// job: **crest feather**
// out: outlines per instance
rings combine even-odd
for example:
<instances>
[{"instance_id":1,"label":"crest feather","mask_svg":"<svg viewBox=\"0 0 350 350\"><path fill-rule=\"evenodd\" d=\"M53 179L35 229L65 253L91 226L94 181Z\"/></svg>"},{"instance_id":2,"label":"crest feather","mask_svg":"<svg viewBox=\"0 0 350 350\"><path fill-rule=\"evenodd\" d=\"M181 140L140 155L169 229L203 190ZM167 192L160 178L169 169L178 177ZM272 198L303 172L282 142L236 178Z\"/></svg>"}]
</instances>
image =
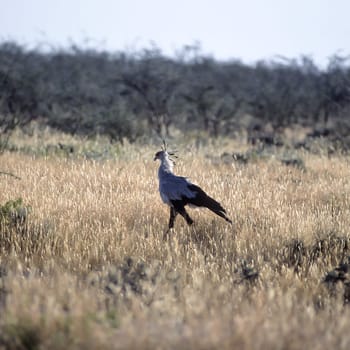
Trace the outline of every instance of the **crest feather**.
<instances>
[{"instance_id":1,"label":"crest feather","mask_svg":"<svg viewBox=\"0 0 350 350\"><path fill-rule=\"evenodd\" d=\"M162 139L162 143L161 147L162 151L167 152L169 156L170 156L177 159L178 158L177 154L176 156L177 150L168 151L168 145L164 139ZM175 164L176 164L174 160L170 158L171 161Z\"/></svg>"}]
</instances>

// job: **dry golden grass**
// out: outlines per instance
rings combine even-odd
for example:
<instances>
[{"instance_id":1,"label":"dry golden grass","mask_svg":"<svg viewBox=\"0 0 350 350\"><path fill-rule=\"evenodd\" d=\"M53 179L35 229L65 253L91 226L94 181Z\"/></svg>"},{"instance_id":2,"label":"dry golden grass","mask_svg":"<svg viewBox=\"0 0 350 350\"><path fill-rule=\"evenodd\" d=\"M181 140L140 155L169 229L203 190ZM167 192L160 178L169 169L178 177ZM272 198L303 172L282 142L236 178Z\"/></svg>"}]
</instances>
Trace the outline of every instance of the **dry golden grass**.
<instances>
[{"instance_id":1,"label":"dry golden grass","mask_svg":"<svg viewBox=\"0 0 350 350\"><path fill-rule=\"evenodd\" d=\"M350 200L349 159L343 155L330 158L301 153L307 171L283 165L274 158L255 161L244 166L213 161L211 157L220 154L222 149L232 150L231 146L183 150L175 172L186 175L223 203L234 222L233 227L207 211L191 211L196 224L190 229L179 216L169 241L162 241L168 220L168 209L159 198L157 176L158 163L153 162L154 146L138 151L136 146L126 145L115 159L96 161L58 156L42 157L13 153L1 154L1 170L19 175L22 180L1 176L0 205L19 197L31 208L25 224L3 225L0 232L0 348L137 349L193 348L198 349L302 349L348 349L350 345L350 310L344 303L341 283L332 294L322 282L323 277L349 254ZM258 278L249 278L249 273L259 272Z\"/></svg>"}]
</instances>

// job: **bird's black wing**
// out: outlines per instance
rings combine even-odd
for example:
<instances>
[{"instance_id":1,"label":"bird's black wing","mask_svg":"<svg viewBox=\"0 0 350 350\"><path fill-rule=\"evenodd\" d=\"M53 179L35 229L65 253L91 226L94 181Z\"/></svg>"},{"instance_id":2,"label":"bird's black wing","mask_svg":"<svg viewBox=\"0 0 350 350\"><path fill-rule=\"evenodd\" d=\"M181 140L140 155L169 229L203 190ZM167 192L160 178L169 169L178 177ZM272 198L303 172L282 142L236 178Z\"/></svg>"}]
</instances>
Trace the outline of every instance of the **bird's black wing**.
<instances>
[{"instance_id":1,"label":"bird's black wing","mask_svg":"<svg viewBox=\"0 0 350 350\"><path fill-rule=\"evenodd\" d=\"M193 184L189 184L188 186L189 190L193 192L195 196L191 198L186 197L182 199L188 203L185 204L189 204L194 205L200 207L206 207L211 210L216 211L221 211L225 213L226 212L224 208L215 200L209 196L198 186Z\"/></svg>"},{"instance_id":2,"label":"bird's black wing","mask_svg":"<svg viewBox=\"0 0 350 350\"><path fill-rule=\"evenodd\" d=\"M226 214L226 210L223 208L221 204L209 196L198 186L193 184L189 184L188 186L191 192L195 193L195 196L191 198L183 197L184 205L188 204L193 205L199 207L205 207L212 211L216 214L223 218L227 221L231 223L233 222L228 218Z\"/></svg>"}]
</instances>

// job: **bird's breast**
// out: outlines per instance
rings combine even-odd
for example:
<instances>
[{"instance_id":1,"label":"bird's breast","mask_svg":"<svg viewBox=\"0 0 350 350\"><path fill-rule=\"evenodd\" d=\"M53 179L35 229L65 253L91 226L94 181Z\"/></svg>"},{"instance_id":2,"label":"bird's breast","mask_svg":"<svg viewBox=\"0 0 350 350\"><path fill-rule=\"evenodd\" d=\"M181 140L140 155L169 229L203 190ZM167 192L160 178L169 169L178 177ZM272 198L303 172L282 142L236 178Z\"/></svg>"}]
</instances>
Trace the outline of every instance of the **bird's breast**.
<instances>
[{"instance_id":1,"label":"bird's breast","mask_svg":"<svg viewBox=\"0 0 350 350\"><path fill-rule=\"evenodd\" d=\"M164 192L160 191L160 196L163 202L166 204L170 205L170 199Z\"/></svg>"}]
</instances>

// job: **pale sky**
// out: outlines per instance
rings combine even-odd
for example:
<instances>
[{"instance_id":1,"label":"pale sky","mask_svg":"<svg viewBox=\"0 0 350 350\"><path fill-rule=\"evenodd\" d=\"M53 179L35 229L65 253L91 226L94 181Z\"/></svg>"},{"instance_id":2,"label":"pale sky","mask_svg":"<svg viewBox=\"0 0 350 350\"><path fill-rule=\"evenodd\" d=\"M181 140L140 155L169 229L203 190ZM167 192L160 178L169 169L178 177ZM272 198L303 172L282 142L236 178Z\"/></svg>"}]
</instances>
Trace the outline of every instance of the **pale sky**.
<instances>
[{"instance_id":1,"label":"pale sky","mask_svg":"<svg viewBox=\"0 0 350 350\"><path fill-rule=\"evenodd\" d=\"M69 46L72 42L80 46L112 51L136 50L148 47L153 43L161 49L165 54L170 55L185 45L190 45L197 41L200 42L203 52L222 60L236 58L248 63L261 59L270 59L280 55L293 59L308 54L319 64L324 65L330 56L336 53L343 55L350 55L350 0L179 0L173 1L159 0L0 0L0 41L11 40L31 46L49 44L56 48Z\"/></svg>"}]
</instances>

